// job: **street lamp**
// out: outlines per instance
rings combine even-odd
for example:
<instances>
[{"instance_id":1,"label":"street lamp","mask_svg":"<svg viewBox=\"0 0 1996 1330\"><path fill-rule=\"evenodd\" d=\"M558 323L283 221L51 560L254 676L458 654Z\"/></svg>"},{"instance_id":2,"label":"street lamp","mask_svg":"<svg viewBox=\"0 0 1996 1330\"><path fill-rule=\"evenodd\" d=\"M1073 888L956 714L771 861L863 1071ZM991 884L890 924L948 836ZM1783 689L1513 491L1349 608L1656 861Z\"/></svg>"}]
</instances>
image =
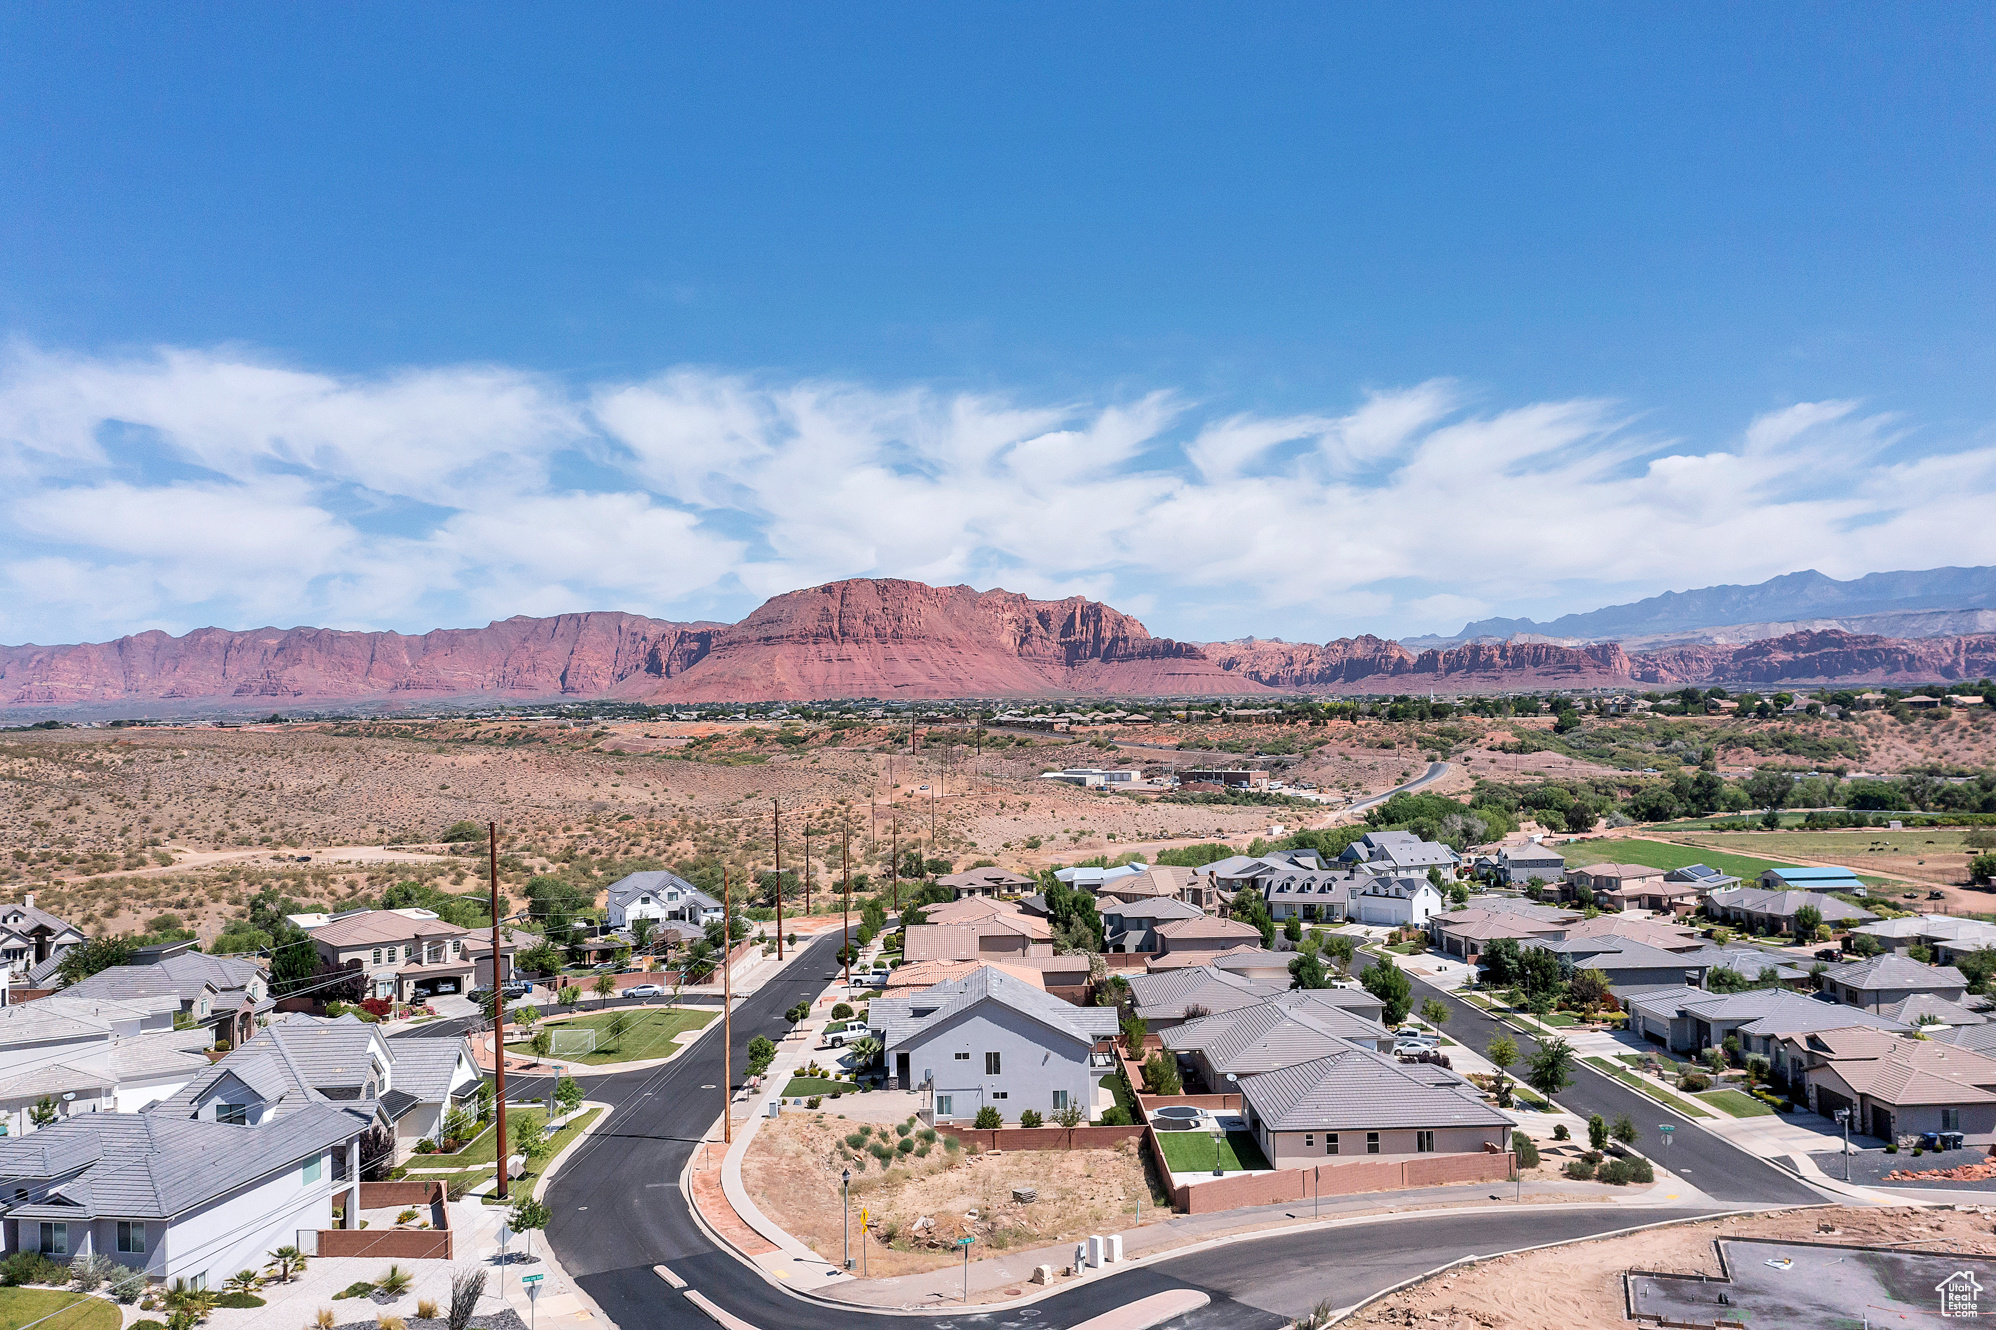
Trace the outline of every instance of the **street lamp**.
<instances>
[{"instance_id":1,"label":"street lamp","mask_svg":"<svg viewBox=\"0 0 1996 1330\"><path fill-rule=\"evenodd\" d=\"M849 1273L853 1264L850 1254L850 1222L849 1189L851 1174L850 1168L845 1168L842 1173L841 1183L842 1187L842 1199L844 1203L844 1255L843 1266Z\"/></svg>"},{"instance_id":2,"label":"street lamp","mask_svg":"<svg viewBox=\"0 0 1996 1330\"><path fill-rule=\"evenodd\" d=\"M1849 1125L1852 1111L1847 1107L1836 1109L1834 1113L1835 1120L1840 1124L1843 1134L1844 1179L1848 1184L1850 1177Z\"/></svg>"}]
</instances>

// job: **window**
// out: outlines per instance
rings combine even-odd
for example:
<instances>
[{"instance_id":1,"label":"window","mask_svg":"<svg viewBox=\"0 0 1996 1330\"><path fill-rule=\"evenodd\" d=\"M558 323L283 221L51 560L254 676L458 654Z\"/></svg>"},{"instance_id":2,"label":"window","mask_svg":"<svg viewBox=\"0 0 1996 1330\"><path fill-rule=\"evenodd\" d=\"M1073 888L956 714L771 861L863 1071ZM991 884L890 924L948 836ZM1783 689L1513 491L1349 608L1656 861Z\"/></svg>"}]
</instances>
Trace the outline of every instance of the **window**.
<instances>
[{"instance_id":1,"label":"window","mask_svg":"<svg viewBox=\"0 0 1996 1330\"><path fill-rule=\"evenodd\" d=\"M313 1184L320 1180L322 1173L322 1156L315 1155L304 1163L301 1174L301 1184Z\"/></svg>"},{"instance_id":2,"label":"window","mask_svg":"<svg viewBox=\"0 0 1996 1330\"><path fill-rule=\"evenodd\" d=\"M1009 1092L1000 1091L992 1093L991 1098L995 1100L1007 1100L1009 1097Z\"/></svg>"},{"instance_id":3,"label":"window","mask_svg":"<svg viewBox=\"0 0 1996 1330\"><path fill-rule=\"evenodd\" d=\"M648 905L652 903L650 896L640 896L638 903L641 905Z\"/></svg>"},{"instance_id":4,"label":"window","mask_svg":"<svg viewBox=\"0 0 1996 1330\"><path fill-rule=\"evenodd\" d=\"M953 1117L953 1097L949 1095L937 1095L935 1102L935 1112L940 1117Z\"/></svg>"},{"instance_id":5,"label":"window","mask_svg":"<svg viewBox=\"0 0 1996 1330\"><path fill-rule=\"evenodd\" d=\"M372 951L372 957L371 964L378 965L382 964L382 949L375 947Z\"/></svg>"},{"instance_id":6,"label":"window","mask_svg":"<svg viewBox=\"0 0 1996 1330\"><path fill-rule=\"evenodd\" d=\"M999 1052L992 1051L985 1054L986 1076L995 1076L1001 1074L1001 1056Z\"/></svg>"},{"instance_id":7,"label":"window","mask_svg":"<svg viewBox=\"0 0 1996 1330\"><path fill-rule=\"evenodd\" d=\"M116 1243L118 1253L141 1254L146 1253L146 1226L144 1222L118 1221L116 1227Z\"/></svg>"},{"instance_id":8,"label":"window","mask_svg":"<svg viewBox=\"0 0 1996 1330\"><path fill-rule=\"evenodd\" d=\"M1956 1108L1941 1108L1940 1113L1941 1120L1940 1127L1941 1131L1960 1131L1960 1110Z\"/></svg>"},{"instance_id":9,"label":"window","mask_svg":"<svg viewBox=\"0 0 1996 1330\"><path fill-rule=\"evenodd\" d=\"M1366 1136L1366 1149L1368 1154L1378 1154L1380 1150L1380 1134L1376 1132L1368 1132Z\"/></svg>"},{"instance_id":10,"label":"window","mask_svg":"<svg viewBox=\"0 0 1996 1330\"><path fill-rule=\"evenodd\" d=\"M1339 1155L1339 1133L1325 1133L1325 1154L1330 1155Z\"/></svg>"},{"instance_id":11,"label":"window","mask_svg":"<svg viewBox=\"0 0 1996 1330\"><path fill-rule=\"evenodd\" d=\"M970 1059L970 1054L967 1050L954 1053L954 1060L967 1061Z\"/></svg>"},{"instance_id":12,"label":"window","mask_svg":"<svg viewBox=\"0 0 1996 1330\"><path fill-rule=\"evenodd\" d=\"M450 945L451 949L451 953L454 958L462 956L463 943L459 940L452 940Z\"/></svg>"},{"instance_id":13,"label":"window","mask_svg":"<svg viewBox=\"0 0 1996 1330\"><path fill-rule=\"evenodd\" d=\"M1425 1153L1430 1153L1435 1151L1434 1134L1433 1130L1422 1130L1416 1132L1416 1152Z\"/></svg>"},{"instance_id":14,"label":"window","mask_svg":"<svg viewBox=\"0 0 1996 1330\"><path fill-rule=\"evenodd\" d=\"M1052 1094L1052 1109L1056 1112L1061 1112L1067 1109L1069 1102L1069 1092L1065 1090L1054 1090Z\"/></svg>"},{"instance_id":15,"label":"window","mask_svg":"<svg viewBox=\"0 0 1996 1330\"><path fill-rule=\"evenodd\" d=\"M1314 1137L1314 1133L1306 1133L1304 1137L1304 1147L1313 1149L1315 1144Z\"/></svg>"},{"instance_id":16,"label":"window","mask_svg":"<svg viewBox=\"0 0 1996 1330\"><path fill-rule=\"evenodd\" d=\"M44 1222L41 1226L41 1249L44 1254L53 1255L67 1255L67 1223L56 1223Z\"/></svg>"},{"instance_id":17,"label":"window","mask_svg":"<svg viewBox=\"0 0 1996 1330\"><path fill-rule=\"evenodd\" d=\"M217 1102L215 1106L215 1121L228 1125L247 1125L247 1105L243 1103Z\"/></svg>"}]
</instances>

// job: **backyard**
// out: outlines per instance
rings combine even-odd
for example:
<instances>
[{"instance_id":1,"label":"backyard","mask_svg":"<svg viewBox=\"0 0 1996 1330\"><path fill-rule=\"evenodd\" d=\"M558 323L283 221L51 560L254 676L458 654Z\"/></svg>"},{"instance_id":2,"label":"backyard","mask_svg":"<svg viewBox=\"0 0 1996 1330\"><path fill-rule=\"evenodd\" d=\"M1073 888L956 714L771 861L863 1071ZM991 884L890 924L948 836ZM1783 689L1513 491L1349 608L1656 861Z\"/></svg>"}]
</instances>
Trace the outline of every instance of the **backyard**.
<instances>
[{"instance_id":1,"label":"backyard","mask_svg":"<svg viewBox=\"0 0 1996 1330\"><path fill-rule=\"evenodd\" d=\"M1156 1136L1167 1161L1174 1173L1191 1172L1211 1173L1216 1166L1230 1172L1267 1169L1271 1167L1251 1133L1243 1130L1228 1131L1223 1142L1218 1142L1210 1133L1200 1130L1158 1132Z\"/></svg>"}]
</instances>

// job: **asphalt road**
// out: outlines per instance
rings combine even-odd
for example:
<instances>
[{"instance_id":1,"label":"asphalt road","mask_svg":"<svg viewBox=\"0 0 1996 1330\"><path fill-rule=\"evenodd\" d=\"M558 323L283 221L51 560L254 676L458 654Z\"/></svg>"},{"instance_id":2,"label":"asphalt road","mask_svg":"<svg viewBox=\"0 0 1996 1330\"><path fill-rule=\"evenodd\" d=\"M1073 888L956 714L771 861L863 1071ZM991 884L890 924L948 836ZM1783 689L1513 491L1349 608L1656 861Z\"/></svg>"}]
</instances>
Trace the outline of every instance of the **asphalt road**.
<instances>
[{"instance_id":1,"label":"asphalt road","mask_svg":"<svg viewBox=\"0 0 1996 1330\"><path fill-rule=\"evenodd\" d=\"M1423 774L1406 783L1337 811L1350 814L1360 815L1397 794L1415 791L1440 779L1450 771L1450 762L1437 761L1430 763Z\"/></svg>"},{"instance_id":2,"label":"asphalt road","mask_svg":"<svg viewBox=\"0 0 1996 1330\"><path fill-rule=\"evenodd\" d=\"M1626 1113L1642 1133L1637 1145L1715 1199L1744 1204L1811 1204L1827 1198L1789 1173L1664 1110L1654 1100L1578 1062L1573 1085L1554 1097L1562 1106L1584 1117L1598 1112L1611 1122ZM1504 1026L1492 1016L1410 973L1417 1008L1427 997L1438 996L1452 1009L1446 1028L1448 1036L1483 1053L1497 1033L1508 1033L1520 1049L1514 1074L1521 1072L1538 1045L1530 1036ZM1677 1127L1667 1151L1659 1142L1658 1124L1668 1121Z\"/></svg>"},{"instance_id":3,"label":"asphalt road","mask_svg":"<svg viewBox=\"0 0 1996 1330\"><path fill-rule=\"evenodd\" d=\"M1698 1213L1590 1207L1554 1213L1535 1208L1528 1225L1500 1202L1484 1213L1444 1212L1398 1221L1256 1240L1250 1259L1234 1244L1122 1273L1010 1312L956 1311L941 1305L930 1316L847 1310L793 1298L706 1238L677 1186L684 1165L722 1106L719 1022L683 1056L660 1069L589 1078L589 1096L617 1110L562 1167L545 1195L554 1215L547 1235L570 1272L623 1330L704 1330L713 1323L652 1271L664 1263L703 1294L760 1330L804 1326L867 1330L877 1327L1011 1327L1058 1330L1153 1292L1180 1287L1200 1287L1214 1300L1207 1307L1169 1323L1176 1330L1272 1330L1326 1300L1341 1306L1463 1255L1484 1255ZM835 936L807 944L805 957L738 1003L733 1022L736 1075L746 1063L746 1044L758 1033L778 1037L788 1028L781 1012L820 991L834 973ZM551 1089L548 1078L508 1077L509 1100L537 1099ZM1766 1200L1788 1200L1778 1175L1763 1179ZM425 1025L402 1036L421 1037L435 1028Z\"/></svg>"}]
</instances>

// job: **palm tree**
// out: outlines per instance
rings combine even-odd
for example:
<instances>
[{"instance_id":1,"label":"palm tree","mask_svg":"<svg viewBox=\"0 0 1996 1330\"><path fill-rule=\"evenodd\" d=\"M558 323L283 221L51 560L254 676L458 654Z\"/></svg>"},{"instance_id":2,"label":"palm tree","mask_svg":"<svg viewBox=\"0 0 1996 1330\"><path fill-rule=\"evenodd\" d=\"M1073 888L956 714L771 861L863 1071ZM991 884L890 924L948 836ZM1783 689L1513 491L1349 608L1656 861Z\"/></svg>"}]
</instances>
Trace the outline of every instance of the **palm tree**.
<instances>
[{"instance_id":1,"label":"palm tree","mask_svg":"<svg viewBox=\"0 0 1996 1330\"><path fill-rule=\"evenodd\" d=\"M245 1269L225 1281L224 1288L232 1294L247 1295L256 1292L262 1285L262 1279L255 1270Z\"/></svg>"},{"instance_id":2,"label":"palm tree","mask_svg":"<svg viewBox=\"0 0 1996 1330\"><path fill-rule=\"evenodd\" d=\"M284 1245L268 1253L269 1264L266 1269L281 1282L288 1282L307 1267L307 1258L295 1245Z\"/></svg>"},{"instance_id":3,"label":"palm tree","mask_svg":"<svg viewBox=\"0 0 1996 1330\"><path fill-rule=\"evenodd\" d=\"M880 1040L871 1036L866 1036L850 1042L848 1048L854 1059L854 1067L856 1071L869 1065L884 1051L884 1046Z\"/></svg>"}]
</instances>

